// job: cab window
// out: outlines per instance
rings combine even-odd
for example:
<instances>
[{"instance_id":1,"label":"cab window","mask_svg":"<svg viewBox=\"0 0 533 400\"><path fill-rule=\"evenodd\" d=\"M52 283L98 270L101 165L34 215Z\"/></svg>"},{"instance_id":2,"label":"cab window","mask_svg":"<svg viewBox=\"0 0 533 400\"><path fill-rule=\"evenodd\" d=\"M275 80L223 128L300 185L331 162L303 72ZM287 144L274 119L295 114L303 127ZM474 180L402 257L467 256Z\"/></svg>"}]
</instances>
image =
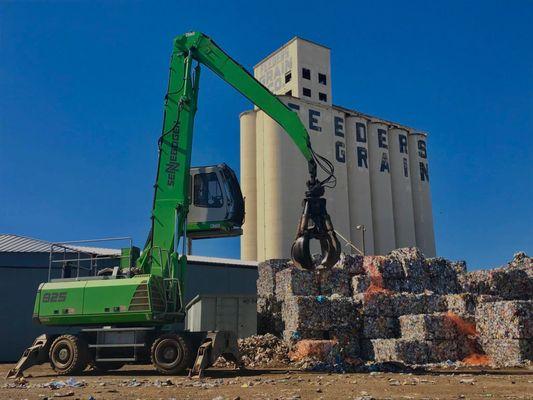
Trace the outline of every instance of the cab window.
<instances>
[{"instance_id":1,"label":"cab window","mask_svg":"<svg viewBox=\"0 0 533 400\"><path fill-rule=\"evenodd\" d=\"M217 178L217 174L213 172L203 173L194 175L194 205L201 207L219 208L223 206L224 200L221 187Z\"/></svg>"}]
</instances>

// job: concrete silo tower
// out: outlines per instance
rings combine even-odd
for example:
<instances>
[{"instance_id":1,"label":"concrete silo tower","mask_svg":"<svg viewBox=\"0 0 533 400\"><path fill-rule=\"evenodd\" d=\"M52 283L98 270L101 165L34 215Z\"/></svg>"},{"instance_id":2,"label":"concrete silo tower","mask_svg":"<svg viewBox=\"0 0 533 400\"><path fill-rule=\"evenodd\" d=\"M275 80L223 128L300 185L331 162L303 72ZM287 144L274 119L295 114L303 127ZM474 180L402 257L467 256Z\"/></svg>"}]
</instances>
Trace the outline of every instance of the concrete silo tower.
<instances>
[{"instance_id":1,"label":"concrete silo tower","mask_svg":"<svg viewBox=\"0 0 533 400\"><path fill-rule=\"evenodd\" d=\"M420 246L428 257L435 254L429 190L429 181L417 182L421 162L427 169L427 160L420 155L413 128L332 104L330 49L297 36L259 62L254 68L254 76L297 113L309 132L314 149L334 163L337 186L326 191L329 213L346 252L358 253L364 249L367 254L383 254L397 247ZM279 125L259 109L255 109L241 113L241 185L246 201L246 215L241 242L241 258L261 260L272 258L288 258L300 215L307 176L306 162Z\"/></svg>"}]
</instances>

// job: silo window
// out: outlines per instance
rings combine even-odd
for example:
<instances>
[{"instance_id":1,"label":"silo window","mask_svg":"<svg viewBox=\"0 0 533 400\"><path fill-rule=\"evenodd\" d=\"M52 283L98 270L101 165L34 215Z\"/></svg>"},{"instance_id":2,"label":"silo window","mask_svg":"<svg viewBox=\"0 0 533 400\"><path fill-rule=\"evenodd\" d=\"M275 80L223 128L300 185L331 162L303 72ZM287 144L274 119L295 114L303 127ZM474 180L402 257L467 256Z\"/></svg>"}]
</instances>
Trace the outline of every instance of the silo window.
<instances>
[{"instance_id":1,"label":"silo window","mask_svg":"<svg viewBox=\"0 0 533 400\"><path fill-rule=\"evenodd\" d=\"M292 96L292 90L290 90L286 92L285 95Z\"/></svg>"},{"instance_id":2,"label":"silo window","mask_svg":"<svg viewBox=\"0 0 533 400\"><path fill-rule=\"evenodd\" d=\"M326 102L327 102L327 94L323 93L320 93L319 91L319 100Z\"/></svg>"},{"instance_id":3,"label":"silo window","mask_svg":"<svg viewBox=\"0 0 533 400\"><path fill-rule=\"evenodd\" d=\"M325 74L319 73L318 74L318 82L324 85L327 85L327 79Z\"/></svg>"},{"instance_id":4,"label":"silo window","mask_svg":"<svg viewBox=\"0 0 533 400\"><path fill-rule=\"evenodd\" d=\"M285 83L291 82L290 81L292 76L291 75L291 71L287 71L289 72L286 72L285 77Z\"/></svg>"},{"instance_id":5,"label":"silo window","mask_svg":"<svg viewBox=\"0 0 533 400\"><path fill-rule=\"evenodd\" d=\"M306 68L302 68L302 76L305 80L306 79L310 80L311 78L311 74L310 70Z\"/></svg>"},{"instance_id":6,"label":"silo window","mask_svg":"<svg viewBox=\"0 0 533 400\"><path fill-rule=\"evenodd\" d=\"M303 95L307 97L311 97L311 90L307 88L303 88Z\"/></svg>"}]
</instances>

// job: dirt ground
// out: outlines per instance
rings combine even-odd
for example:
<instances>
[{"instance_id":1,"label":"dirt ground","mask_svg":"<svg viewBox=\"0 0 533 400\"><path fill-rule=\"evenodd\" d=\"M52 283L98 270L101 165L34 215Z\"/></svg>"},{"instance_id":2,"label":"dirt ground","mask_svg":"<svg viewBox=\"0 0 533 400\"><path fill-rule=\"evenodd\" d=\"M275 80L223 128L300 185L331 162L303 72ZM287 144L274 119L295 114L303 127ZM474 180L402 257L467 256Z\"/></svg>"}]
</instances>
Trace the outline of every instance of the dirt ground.
<instances>
[{"instance_id":1,"label":"dirt ground","mask_svg":"<svg viewBox=\"0 0 533 400\"><path fill-rule=\"evenodd\" d=\"M74 381L85 386L53 389L44 385L54 381L65 381L69 378L55 376L47 364L28 370L26 387L13 387L14 381L4 379L0 386L0 399L53 399L57 398L94 400L107 399L204 399L215 400L277 399L281 400L298 399L358 399L362 400L379 399L533 399L533 370L449 370L425 372L421 374L405 373L384 373L380 372L349 374L314 373L284 370L257 370L238 371L223 369L210 369L202 380L180 376L166 377L155 374L150 366L128 366L118 371L101 375L91 372L75 377ZM0 367L0 376L4 376L12 365L3 363Z\"/></svg>"}]
</instances>

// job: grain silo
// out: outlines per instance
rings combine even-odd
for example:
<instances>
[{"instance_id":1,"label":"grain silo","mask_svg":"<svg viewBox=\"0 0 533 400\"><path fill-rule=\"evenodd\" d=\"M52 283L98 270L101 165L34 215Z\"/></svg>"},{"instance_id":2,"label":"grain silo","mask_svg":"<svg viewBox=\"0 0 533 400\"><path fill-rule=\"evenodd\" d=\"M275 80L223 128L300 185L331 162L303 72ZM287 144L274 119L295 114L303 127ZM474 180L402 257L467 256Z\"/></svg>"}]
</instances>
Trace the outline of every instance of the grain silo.
<instances>
[{"instance_id":1,"label":"grain silo","mask_svg":"<svg viewBox=\"0 0 533 400\"><path fill-rule=\"evenodd\" d=\"M414 217L413 210L413 201L411 185L411 177L409 161L408 136L408 132L403 129L394 127L388 130L389 140L389 154L393 204L396 247L407 247L416 242Z\"/></svg>"},{"instance_id":2,"label":"grain silo","mask_svg":"<svg viewBox=\"0 0 533 400\"><path fill-rule=\"evenodd\" d=\"M254 204L245 200L245 212L250 207L256 207L256 222L257 250L257 260L265 260L265 237L264 233L265 219L265 195L264 184L265 180L264 155L264 121L265 113L253 111L256 115L256 175L256 204ZM241 259L242 257L242 242L246 240L247 233L245 226L241 238ZM242 191L244 198L248 196L248 192ZM241 175L242 173L242 165L241 167Z\"/></svg>"},{"instance_id":3,"label":"grain silo","mask_svg":"<svg viewBox=\"0 0 533 400\"><path fill-rule=\"evenodd\" d=\"M435 254L429 185L429 181L417 182L414 178L427 171L427 159L419 155L416 140L406 132L414 132L414 128L332 104L330 53L328 48L300 38L295 38L254 66L254 75L289 107L297 113L309 133L314 150L328 158L335 166L337 186L326 191L328 209L337 232L352 244L343 247L343 251L355 253L362 248L363 230L356 228L364 226L365 249L367 254L384 254L399 246L420 246L429 257ZM255 242L257 260L290 257L290 249L301 213L301 203L306 189L305 183L308 178L307 163L288 136L277 123L260 110L256 109L241 116L241 147L245 155L241 155L241 180L247 211L241 249L242 259L252 257ZM249 134L253 126L255 120L255 149ZM253 228L253 214L252 207L256 207L256 229ZM246 170L245 165L255 165L255 188L252 168Z\"/></svg>"},{"instance_id":4,"label":"grain silo","mask_svg":"<svg viewBox=\"0 0 533 400\"><path fill-rule=\"evenodd\" d=\"M348 116L346 119L346 130L348 182L349 196L349 218L351 223L350 238L352 243L359 249L369 254L374 254L374 247L372 215L372 206L370 184L369 157L367 127L367 119L356 116ZM362 229L365 229L365 242L363 247Z\"/></svg>"},{"instance_id":5,"label":"grain silo","mask_svg":"<svg viewBox=\"0 0 533 400\"><path fill-rule=\"evenodd\" d=\"M247 111L240 114L240 143L241 187L243 192L246 193L245 220L243 228L247 233L241 242L241 258L244 260L257 260L257 186L256 181L257 177L256 168L256 113L252 111Z\"/></svg>"},{"instance_id":6,"label":"grain silo","mask_svg":"<svg viewBox=\"0 0 533 400\"><path fill-rule=\"evenodd\" d=\"M345 217L349 214L348 174L346 160L346 129L345 124L346 118L344 113L329 107L322 106L319 110L323 116L321 124L323 134L319 135L324 142L322 146L324 149L329 148L329 152L323 151L320 153L326 157L333 163L336 180L336 185L332 188L328 190L326 194L328 210L336 210L331 215L332 221L336 230L340 236L339 240L344 244L345 239L350 241L351 231L350 219ZM316 107L309 104L310 109L316 109Z\"/></svg>"},{"instance_id":7,"label":"grain silo","mask_svg":"<svg viewBox=\"0 0 533 400\"><path fill-rule=\"evenodd\" d=\"M370 181L372 205L372 215L374 235L374 251L378 254L385 254L396 248L394 226L394 221L390 167L387 132L388 128L386 124L379 122L369 122L368 127L369 155L370 165Z\"/></svg>"},{"instance_id":8,"label":"grain silo","mask_svg":"<svg viewBox=\"0 0 533 400\"><path fill-rule=\"evenodd\" d=\"M413 205L415 225L416 243L426 256L431 257L436 255L432 211L431 196L429 182L429 173L427 155L427 135L423 133L414 132L409 135L409 147L411 150L409 154L411 174L411 183L413 198Z\"/></svg>"}]
</instances>

